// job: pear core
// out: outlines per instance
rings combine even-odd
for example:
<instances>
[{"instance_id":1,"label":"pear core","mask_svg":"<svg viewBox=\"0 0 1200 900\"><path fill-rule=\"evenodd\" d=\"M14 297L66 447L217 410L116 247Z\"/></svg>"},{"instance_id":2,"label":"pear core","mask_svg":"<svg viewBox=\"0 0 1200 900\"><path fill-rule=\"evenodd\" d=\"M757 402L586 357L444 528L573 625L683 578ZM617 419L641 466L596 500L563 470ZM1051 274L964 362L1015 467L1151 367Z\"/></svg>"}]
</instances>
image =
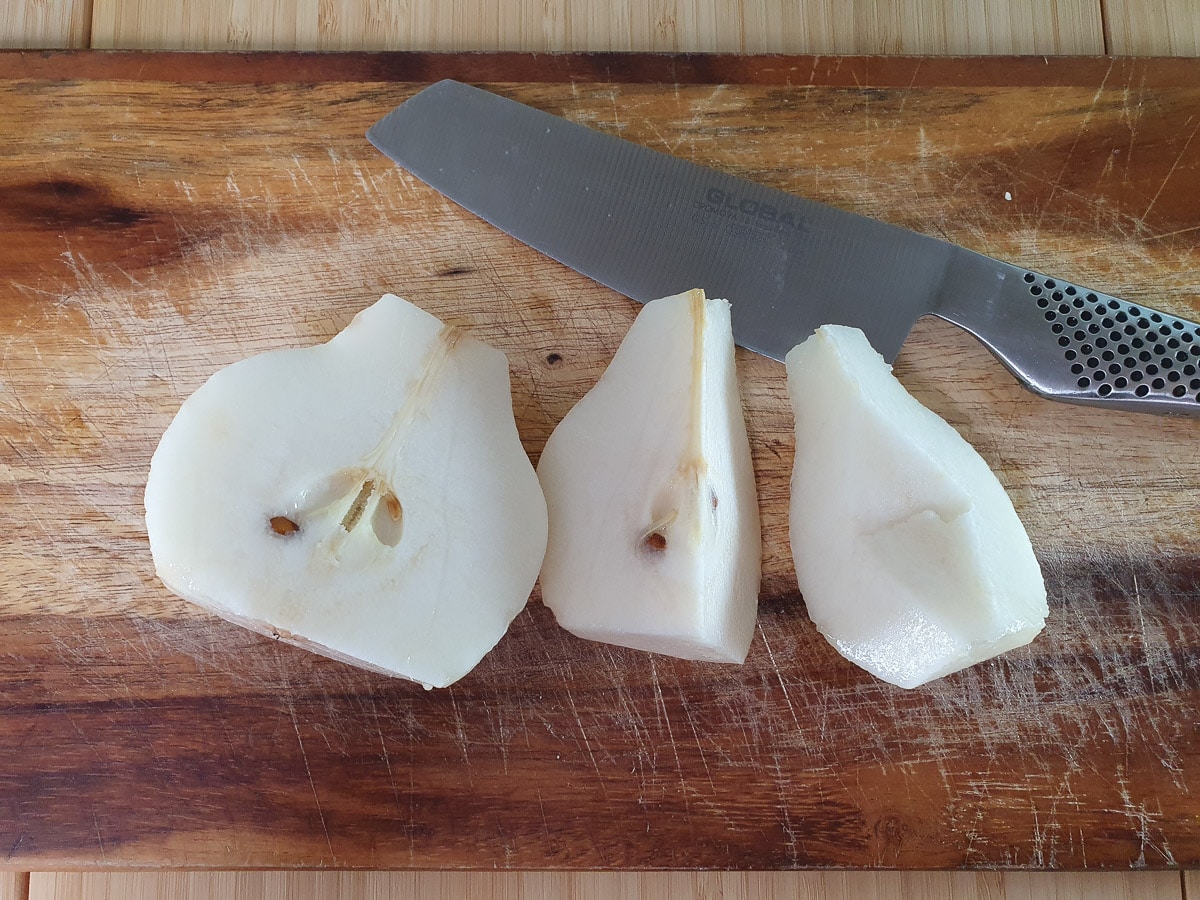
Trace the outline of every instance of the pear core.
<instances>
[{"instance_id":1,"label":"pear core","mask_svg":"<svg viewBox=\"0 0 1200 900\"><path fill-rule=\"evenodd\" d=\"M645 304L600 381L559 423L547 443L537 467L549 508L550 537L541 579L543 600L563 627L582 638L702 661L743 662L755 627L760 569L759 515L748 441L737 384L729 305L695 290Z\"/></svg>"},{"instance_id":2,"label":"pear core","mask_svg":"<svg viewBox=\"0 0 1200 900\"><path fill-rule=\"evenodd\" d=\"M219 370L184 402L153 455L145 493L146 523L157 573L172 591L232 621L344 661L433 686L446 686L469 672L499 640L529 597L544 555L547 529L545 501L515 428L505 355L393 295L386 295L325 345L259 354Z\"/></svg>"}]
</instances>

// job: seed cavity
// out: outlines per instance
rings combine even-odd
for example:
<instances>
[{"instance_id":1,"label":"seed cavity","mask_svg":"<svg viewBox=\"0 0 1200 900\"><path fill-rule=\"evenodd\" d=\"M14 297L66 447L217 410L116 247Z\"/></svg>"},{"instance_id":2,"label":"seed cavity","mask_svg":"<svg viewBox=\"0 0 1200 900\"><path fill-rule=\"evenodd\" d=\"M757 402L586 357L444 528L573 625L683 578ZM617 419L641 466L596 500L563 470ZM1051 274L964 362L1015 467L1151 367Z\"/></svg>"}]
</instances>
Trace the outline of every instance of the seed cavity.
<instances>
[{"instance_id":1,"label":"seed cavity","mask_svg":"<svg viewBox=\"0 0 1200 900\"><path fill-rule=\"evenodd\" d=\"M666 551L669 543L668 537L679 514L677 509L672 508L654 517L650 523L640 534L636 544L642 551L656 554Z\"/></svg>"},{"instance_id":2,"label":"seed cavity","mask_svg":"<svg viewBox=\"0 0 1200 900\"><path fill-rule=\"evenodd\" d=\"M359 464L316 477L301 490L286 509L287 515L270 520L272 529L278 534L290 534L299 529L298 522L324 533L318 544L321 554L336 562L346 553L358 553L368 546L373 538L384 547L395 548L401 540L405 515L403 506L393 487L407 449L412 423L422 416L457 348L466 338L465 329L446 324L422 361L418 375L401 407L396 411L377 444L362 457Z\"/></svg>"},{"instance_id":3,"label":"seed cavity","mask_svg":"<svg viewBox=\"0 0 1200 900\"><path fill-rule=\"evenodd\" d=\"M386 476L373 468L353 467L335 472L318 480L299 493L286 514L269 519L272 530L277 534L286 536L300 530L300 521L334 529L328 536L325 545L335 556L340 555L343 542L353 533L371 534L385 547L396 547L401 539L404 514L402 503Z\"/></svg>"},{"instance_id":4,"label":"seed cavity","mask_svg":"<svg viewBox=\"0 0 1200 900\"><path fill-rule=\"evenodd\" d=\"M403 519L403 508L396 494L389 489L383 492L371 518L371 527L376 537L382 544L392 547L397 546L401 538Z\"/></svg>"}]
</instances>

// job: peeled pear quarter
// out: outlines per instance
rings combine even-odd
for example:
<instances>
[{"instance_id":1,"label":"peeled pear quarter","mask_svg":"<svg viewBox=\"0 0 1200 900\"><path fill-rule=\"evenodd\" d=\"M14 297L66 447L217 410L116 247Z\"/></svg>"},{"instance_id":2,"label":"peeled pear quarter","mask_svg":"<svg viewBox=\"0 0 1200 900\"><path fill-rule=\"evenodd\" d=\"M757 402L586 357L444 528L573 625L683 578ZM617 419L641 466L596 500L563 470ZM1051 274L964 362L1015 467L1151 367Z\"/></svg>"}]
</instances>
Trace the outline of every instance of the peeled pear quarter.
<instances>
[{"instance_id":1,"label":"peeled pear quarter","mask_svg":"<svg viewBox=\"0 0 1200 900\"><path fill-rule=\"evenodd\" d=\"M263 353L221 369L185 401L154 452L145 492L146 522L156 573L175 594L252 629L360 666L440 688L462 677L496 644L528 600L546 548L547 516L541 489L515 428L505 355L390 293L357 315L348 327L324 345Z\"/></svg>"},{"instance_id":2,"label":"peeled pear quarter","mask_svg":"<svg viewBox=\"0 0 1200 900\"><path fill-rule=\"evenodd\" d=\"M796 445L790 511L790 539L799 585L813 623L843 656L882 679L904 688L915 687L1030 642L1043 628L1048 613L1045 585L1030 540L1003 486L977 451L948 424L909 394L859 329L828 324L787 354L788 391L795 414Z\"/></svg>"},{"instance_id":3,"label":"peeled pear quarter","mask_svg":"<svg viewBox=\"0 0 1200 900\"><path fill-rule=\"evenodd\" d=\"M729 305L695 290L645 304L601 379L559 423L544 448L537 468L549 508L550 536L541 581L543 600L563 627L582 638L691 659L741 663L746 657L755 625L760 574L760 524L749 445L737 384Z\"/></svg>"}]
</instances>

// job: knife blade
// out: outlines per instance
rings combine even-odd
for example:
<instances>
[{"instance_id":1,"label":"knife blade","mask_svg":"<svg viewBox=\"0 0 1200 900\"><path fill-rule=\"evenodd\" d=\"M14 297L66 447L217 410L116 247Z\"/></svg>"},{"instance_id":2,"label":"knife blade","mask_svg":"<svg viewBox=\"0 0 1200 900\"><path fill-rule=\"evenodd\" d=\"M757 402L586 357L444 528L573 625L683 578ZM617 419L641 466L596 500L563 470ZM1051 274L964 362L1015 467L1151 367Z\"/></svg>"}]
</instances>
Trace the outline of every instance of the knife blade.
<instances>
[{"instance_id":1,"label":"knife blade","mask_svg":"<svg viewBox=\"0 0 1200 900\"><path fill-rule=\"evenodd\" d=\"M697 287L730 301L736 342L778 360L816 329L827 322L858 327L891 363L917 319L930 313L959 325L983 342L1024 385L1042 396L1074 403L1200 416L1200 325L1181 317L1135 305L1099 291L992 258L942 240L780 191L597 131L478 88L447 80L424 89L378 121L366 134L373 145L405 169L468 210L552 258L639 302Z\"/></svg>"}]
</instances>

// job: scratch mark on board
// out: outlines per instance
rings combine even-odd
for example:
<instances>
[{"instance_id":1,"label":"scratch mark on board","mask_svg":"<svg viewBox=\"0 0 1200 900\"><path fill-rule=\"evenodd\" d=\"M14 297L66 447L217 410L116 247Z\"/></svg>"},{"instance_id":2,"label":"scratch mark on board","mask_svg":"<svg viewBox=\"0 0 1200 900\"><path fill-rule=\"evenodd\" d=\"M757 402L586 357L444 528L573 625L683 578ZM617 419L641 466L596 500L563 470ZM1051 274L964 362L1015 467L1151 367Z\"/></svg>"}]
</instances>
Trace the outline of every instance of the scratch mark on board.
<instances>
[{"instance_id":1,"label":"scratch mark on board","mask_svg":"<svg viewBox=\"0 0 1200 900\"><path fill-rule=\"evenodd\" d=\"M1146 852L1147 847L1159 853L1168 865L1175 865L1176 861L1165 837L1161 835L1161 844L1155 842L1150 835L1151 816L1144 803L1134 805L1126 781L1122 776L1120 786L1125 815L1136 822L1135 833L1140 840L1139 855L1133 867L1143 868L1147 865Z\"/></svg>"},{"instance_id":2,"label":"scratch mark on board","mask_svg":"<svg viewBox=\"0 0 1200 900\"><path fill-rule=\"evenodd\" d=\"M758 625L759 633L767 650L768 656L771 662L771 667L780 686L787 706L790 712L798 734L802 735L803 731L799 718L783 676L783 670L778 664L765 631L760 621Z\"/></svg>"},{"instance_id":3,"label":"scratch mark on board","mask_svg":"<svg viewBox=\"0 0 1200 900\"><path fill-rule=\"evenodd\" d=\"M652 131L659 141L666 148L668 153L674 154L684 139L681 137L672 144L653 123L650 119L645 119L646 126Z\"/></svg>"},{"instance_id":4,"label":"scratch mark on board","mask_svg":"<svg viewBox=\"0 0 1200 900\"><path fill-rule=\"evenodd\" d=\"M799 857L801 846L797 830L790 816L790 806L788 802L790 785L784 783L791 780L785 776L779 754L774 752L773 757L774 781L778 798L780 818L780 826L786 838L786 844L789 861L794 863Z\"/></svg>"},{"instance_id":5,"label":"scratch mark on board","mask_svg":"<svg viewBox=\"0 0 1200 900\"><path fill-rule=\"evenodd\" d=\"M548 821L543 797L540 788L536 789L536 797L541 817L543 829L546 838L550 838L553 833Z\"/></svg>"},{"instance_id":6,"label":"scratch mark on board","mask_svg":"<svg viewBox=\"0 0 1200 900\"><path fill-rule=\"evenodd\" d=\"M381 758L384 763L398 815L402 815L400 792L396 783L388 751L375 699L372 695L370 699L372 714L375 722L381 750Z\"/></svg>"},{"instance_id":7,"label":"scratch mark on board","mask_svg":"<svg viewBox=\"0 0 1200 900\"><path fill-rule=\"evenodd\" d=\"M685 808L690 814L690 804L687 781L665 701L662 691L656 664L652 655L651 660L651 672L656 704L660 710L675 761L680 780Z\"/></svg>"},{"instance_id":8,"label":"scratch mark on board","mask_svg":"<svg viewBox=\"0 0 1200 900\"><path fill-rule=\"evenodd\" d=\"M1156 241L1200 230L1200 225L1197 225L1153 235L1146 239L1148 241ZM1186 260L1180 260L1180 267L1187 266Z\"/></svg>"},{"instance_id":9,"label":"scratch mark on board","mask_svg":"<svg viewBox=\"0 0 1200 900\"><path fill-rule=\"evenodd\" d=\"M93 820L98 847L100 851L102 862L107 863L107 858L106 849L102 835L97 813L94 805L92 810Z\"/></svg>"},{"instance_id":10,"label":"scratch mark on board","mask_svg":"<svg viewBox=\"0 0 1200 900\"><path fill-rule=\"evenodd\" d=\"M450 698L451 706L453 713L456 739L466 767L468 772L468 779L473 782L473 772L469 755L469 742L463 717L459 708L455 694L451 691Z\"/></svg>"},{"instance_id":11,"label":"scratch mark on board","mask_svg":"<svg viewBox=\"0 0 1200 900\"><path fill-rule=\"evenodd\" d=\"M626 125L621 122L616 101L617 99L617 91L614 90L609 93L609 98L612 109L613 123L615 131L619 133L625 129Z\"/></svg>"},{"instance_id":12,"label":"scratch mark on board","mask_svg":"<svg viewBox=\"0 0 1200 900\"><path fill-rule=\"evenodd\" d=\"M1090 124L1115 64L1115 59L1113 59L1093 97L1090 105L1077 130L1073 141L1067 152L1058 174L1053 180L1050 192L1045 201L1041 206L1035 227L1040 229L1045 212L1053 201L1062 180L1066 174L1072 157Z\"/></svg>"},{"instance_id":13,"label":"scratch mark on board","mask_svg":"<svg viewBox=\"0 0 1200 900\"><path fill-rule=\"evenodd\" d=\"M587 753L601 789L602 794L607 800L608 796L607 785L602 773L595 755L594 749L582 720L573 695L568 686L566 693L567 700L583 741L584 748Z\"/></svg>"},{"instance_id":14,"label":"scratch mark on board","mask_svg":"<svg viewBox=\"0 0 1200 900\"><path fill-rule=\"evenodd\" d=\"M716 797L717 791L703 746L700 734L696 726L695 719L687 702L685 693L680 691L680 699L684 709L686 718L695 739L698 755L702 765L709 785L711 797Z\"/></svg>"},{"instance_id":15,"label":"scratch mark on board","mask_svg":"<svg viewBox=\"0 0 1200 900\"><path fill-rule=\"evenodd\" d=\"M287 707L294 729L308 781L313 794L316 808L326 841L332 863L336 865L336 855L333 849L330 835L317 790L304 744L299 727L294 706L289 696Z\"/></svg>"},{"instance_id":16,"label":"scratch mark on board","mask_svg":"<svg viewBox=\"0 0 1200 900\"><path fill-rule=\"evenodd\" d=\"M1144 225L1146 219L1165 189L1166 185L1174 174L1200 128L1200 121L1192 130L1152 199L1141 216L1139 224Z\"/></svg>"},{"instance_id":17,"label":"scratch mark on board","mask_svg":"<svg viewBox=\"0 0 1200 900\"><path fill-rule=\"evenodd\" d=\"M727 91L728 87L726 84L718 84L714 88L711 94L700 104L694 106L691 120L686 127L689 129L696 129L701 127L703 118L719 97Z\"/></svg>"},{"instance_id":18,"label":"scratch mark on board","mask_svg":"<svg viewBox=\"0 0 1200 900\"><path fill-rule=\"evenodd\" d=\"M294 165L305 182L310 188L315 188L305 168L303 163L298 155L293 154L292 159Z\"/></svg>"},{"instance_id":19,"label":"scratch mark on board","mask_svg":"<svg viewBox=\"0 0 1200 900\"><path fill-rule=\"evenodd\" d=\"M914 68L912 76L908 85L901 97L901 101L897 111L897 116L902 116L909 96L912 91L923 61L919 59ZM923 125L922 127L922 138L923 136Z\"/></svg>"}]
</instances>

